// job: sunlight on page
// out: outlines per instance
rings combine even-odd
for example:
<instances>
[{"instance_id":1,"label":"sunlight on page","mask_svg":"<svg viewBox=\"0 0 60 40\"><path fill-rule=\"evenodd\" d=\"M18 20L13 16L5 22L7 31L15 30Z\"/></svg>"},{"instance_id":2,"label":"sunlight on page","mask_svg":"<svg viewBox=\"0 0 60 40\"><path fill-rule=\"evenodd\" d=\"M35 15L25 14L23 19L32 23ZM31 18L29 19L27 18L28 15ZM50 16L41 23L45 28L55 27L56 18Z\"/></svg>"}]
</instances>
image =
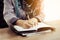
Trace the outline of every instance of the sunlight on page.
<instances>
[{"instance_id":1,"label":"sunlight on page","mask_svg":"<svg viewBox=\"0 0 60 40\"><path fill-rule=\"evenodd\" d=\"M46 16L44 21L48 21L49 23L49 21L60 20L60 0L44 0L42 6L43 6L43 10L42 11L44 12L45 16Z\"/></svg>"},{"instance_id":2,"label":"sunlight on page","mask_svg":"<svg viewBox=\"0 0 60 40\"><path fill-rule=\"evenodd\" d=\"M19 26L15 25L14 28L18 31L22 31L33 30L38 30L40 28L49 27L53 27L51 26L46 24L42 22L41 23L37 23L39 24L35 26L28 29L25 29Z\"/></svg>"}]
</instances>

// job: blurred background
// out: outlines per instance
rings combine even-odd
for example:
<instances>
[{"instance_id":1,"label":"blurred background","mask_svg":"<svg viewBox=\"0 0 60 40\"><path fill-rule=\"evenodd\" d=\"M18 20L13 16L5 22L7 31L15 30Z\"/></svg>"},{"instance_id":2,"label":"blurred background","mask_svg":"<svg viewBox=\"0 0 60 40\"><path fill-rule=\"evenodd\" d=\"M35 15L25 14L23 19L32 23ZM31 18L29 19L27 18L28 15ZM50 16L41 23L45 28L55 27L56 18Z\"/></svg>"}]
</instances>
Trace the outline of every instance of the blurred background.
<instances>
[{"instance_id":1,"label":"blurred background","mask_svg":"<svg viewBox=\"0 0 60 40\"><path fill-rule=\"evenodd\" d=\"M49 21L60 20L60 0L43 0L42 7L43 7L42 11L45 15L46 16L44 21Z\"/></svg>"}]
</instances>

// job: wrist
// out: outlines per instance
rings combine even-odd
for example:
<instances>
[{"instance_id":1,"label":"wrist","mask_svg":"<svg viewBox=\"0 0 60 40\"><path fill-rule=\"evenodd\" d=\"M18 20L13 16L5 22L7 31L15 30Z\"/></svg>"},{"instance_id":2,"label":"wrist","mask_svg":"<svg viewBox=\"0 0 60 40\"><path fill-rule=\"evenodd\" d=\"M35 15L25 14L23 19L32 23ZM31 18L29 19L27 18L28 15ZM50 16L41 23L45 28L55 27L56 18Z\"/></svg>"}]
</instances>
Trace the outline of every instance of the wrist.
<instances>
[{"instance_id":1,"label":"wrist","mask_svg":"<svg viewBox=\"0 0 60 40\"><path fill-rule=\"evenodd\" d=\"M21 23L21 20L17 20L16 22L16 26L17 25Z\"/></svg>"},{"instance_id":2,"label":"wrist","mask_svg":"<svg viewBox=\"0 0 60 40\"><path fill-rule=\"evenodd\" d=\"M16 21L20 19L18 18L13 17L9 22L13 25L16 25Z\"/></svg>"}]
</instances>

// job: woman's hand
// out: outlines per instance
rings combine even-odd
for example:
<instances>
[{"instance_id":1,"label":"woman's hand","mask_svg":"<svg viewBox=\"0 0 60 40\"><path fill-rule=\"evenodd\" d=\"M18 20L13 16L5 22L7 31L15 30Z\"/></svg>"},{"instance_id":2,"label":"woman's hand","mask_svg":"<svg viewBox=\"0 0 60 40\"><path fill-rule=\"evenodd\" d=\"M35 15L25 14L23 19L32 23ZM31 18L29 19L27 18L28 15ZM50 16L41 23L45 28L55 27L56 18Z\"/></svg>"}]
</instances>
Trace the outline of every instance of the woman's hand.
<instances>
[{"instance_id":1,"label":"woman's hand","mask_svg":"<svg viewBox=\"0 0 60 40\"><path fill-rule=\"evenodd\" d=\"M32 18L28 20L28 23L32 25L33 26L37 25L38 24L38 20L36 18Z\"/></svg>"},{"instance_id":2,"label":"woman's hand","mask_svg":"<svg viewBox=\"0 0 60 40\"><path fill-rule=\"evenodd\" d=\"M17 25L26 29L30 28L32 25L29 24L27 20L17 20L16 25Z\"/></svg>"},{"instance_id":3,"label":"woman's hand","mask_svg":"<svg viewBox=\"0 0 60 40\"><path fill-rule=\"evenodd\" d=\"M16 25L20 26L26 29L27 29L34 26L35 24L36 26L38 22L36 18L31 18L33 19L25 20L17 20Z\"/></svg>"}]
</instances>

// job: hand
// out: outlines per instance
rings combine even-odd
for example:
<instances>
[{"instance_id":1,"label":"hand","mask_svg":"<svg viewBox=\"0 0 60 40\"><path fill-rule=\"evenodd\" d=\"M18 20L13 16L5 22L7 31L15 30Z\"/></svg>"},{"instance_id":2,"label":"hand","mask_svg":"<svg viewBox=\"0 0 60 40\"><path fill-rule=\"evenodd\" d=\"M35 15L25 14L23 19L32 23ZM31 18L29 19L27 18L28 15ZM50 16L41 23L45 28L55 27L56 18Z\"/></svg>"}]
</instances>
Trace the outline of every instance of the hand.
<instances>
[{"instance_id":1,"label":"hand","mask_svg":"<svg viewBox=\"0 0 60 40\"><path fill-rule=\"evenodd\" d=\"M38 24L38 20L36 18L32 18L28 20L28 23L32 25L33 26L37 25Z\"/></svg>"},{"instance_id":2,"label":"hand","mask_svg":"<svg viewBox=\"0 0 60 40\"><path fill-rule=\"evenodd\" d=\"M16 25L20 26L26 29L30 28L31 27L33 26L27 22L29 21L27 20L17 20Z\"/></svg>"},{"instance_id":3,"label":"hand","mask_svg":"<svg viewBox=\"0 0 60 40\"><path fill-rule=\"evenodd\" d=\"M26 29L27 29L34 26L35 25L37 25L38 21L36 18L31 18L33 19L25 20L17 20L16 25L20 26Z\"/></svg>"}]
</instances>

